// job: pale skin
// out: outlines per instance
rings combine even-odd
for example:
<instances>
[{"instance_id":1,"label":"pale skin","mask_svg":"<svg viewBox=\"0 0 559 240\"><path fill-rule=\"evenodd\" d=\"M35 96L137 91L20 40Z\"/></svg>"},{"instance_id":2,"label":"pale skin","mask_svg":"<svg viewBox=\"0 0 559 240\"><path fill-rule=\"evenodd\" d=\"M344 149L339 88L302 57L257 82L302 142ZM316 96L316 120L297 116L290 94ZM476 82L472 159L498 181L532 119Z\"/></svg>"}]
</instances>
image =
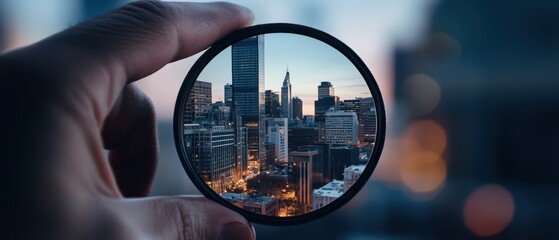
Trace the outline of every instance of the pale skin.
<instances>
[{"instance_id":1,"label":"pale skin","mask_svg":"<svg viewBox=\"0 0 559 240\"><path fill-rule=\"evenodd\" d=\"M229 32L251 25L253 18L252 12L244 7L226 3L167 3L148 1L129 4L101 17L77 25L33 45L0 55L0 70L2 74L2 102L9 105L4 110L12 113L2 118L3 134L11 141L1 147L7 155L4 168L10 173L2 176L6 185L4 195L16 196L2 200L3 206L9 206L3 217L11 223L2 227L1 239L255 239L255 233L250 223L238 214L202 197L193 196L147 197L157 164L157 132L155 126L155 112L151 101L133 82L153 73L167 64L190 56L205 49ZM108 160L104 150L109 150Z\"/></svg>"}]
</instances>

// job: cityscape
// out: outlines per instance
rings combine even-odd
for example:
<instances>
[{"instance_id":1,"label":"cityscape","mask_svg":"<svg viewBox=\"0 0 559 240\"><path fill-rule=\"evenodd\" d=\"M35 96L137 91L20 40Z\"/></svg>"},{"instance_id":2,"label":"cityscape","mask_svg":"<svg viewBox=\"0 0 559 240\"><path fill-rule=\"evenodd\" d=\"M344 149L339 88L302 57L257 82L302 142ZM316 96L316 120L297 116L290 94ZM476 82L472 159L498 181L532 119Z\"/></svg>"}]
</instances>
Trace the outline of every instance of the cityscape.
<instances>
[{"instance_id":1,"label":"cityscape","mask_svg":"<svg viewBox=\"0 0 559 240\"><path fill-rule=\"evenodd\" d=\"M297 72L290 72L286 65L282 79L271 79L265 73L265 64L269 62L265 57L264 34L237 42L225 50L230 54L227 83L223 84L219 81L200 79L194 83L184 109L184 143L188 157L206 184L223 198L242 209L264 215L286 217L301 215L321 208L332 202L349 190L361 175L374 148L376 132L376 110L371 94L364 95L354 94L352 99L341 99L336 94L335 84L344 81L333 79L318 79L311 83L304 79L305 84L314 84L314 88L310 89L297 81ZM312 105L303 102L310 99L299 96L313 94ZM269 88L277 82L282 83L278 89ZM363 89L368 89L365 81L361 79Z\"/></svg>"}]
</instances>

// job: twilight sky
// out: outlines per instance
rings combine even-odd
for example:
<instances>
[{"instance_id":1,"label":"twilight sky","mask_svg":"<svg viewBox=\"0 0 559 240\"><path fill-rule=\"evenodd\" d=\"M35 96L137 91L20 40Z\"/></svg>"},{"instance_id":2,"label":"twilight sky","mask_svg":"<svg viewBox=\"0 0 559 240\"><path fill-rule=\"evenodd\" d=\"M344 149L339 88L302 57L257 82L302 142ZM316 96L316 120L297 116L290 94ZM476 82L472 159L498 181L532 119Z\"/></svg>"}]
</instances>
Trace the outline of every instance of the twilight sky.
<instances>
[{"instance_id":1,"label":"twilight sky","mask_svg":"<svg viewBox=\"0 0 559 240\"><path fill-rule=\"evenodd\" d=\"M264 35L265 61L265 89L280 92L288 65L292 87L292 95L301 98L303 102L303 114L314 115L314 102L317 98L318 86L321 81L330 81L335 89L335 93L342 100L358 97L370 97L371 95L363 78L351 62L335 49L318 40L304 36L284 33L274 33ZM230 46L215 57L202 72L198 79L204 81L212 83L212 94L213 102L223 100L223 86L227 83L231 83L231 51Z\"/></svg>"}]
</instances>

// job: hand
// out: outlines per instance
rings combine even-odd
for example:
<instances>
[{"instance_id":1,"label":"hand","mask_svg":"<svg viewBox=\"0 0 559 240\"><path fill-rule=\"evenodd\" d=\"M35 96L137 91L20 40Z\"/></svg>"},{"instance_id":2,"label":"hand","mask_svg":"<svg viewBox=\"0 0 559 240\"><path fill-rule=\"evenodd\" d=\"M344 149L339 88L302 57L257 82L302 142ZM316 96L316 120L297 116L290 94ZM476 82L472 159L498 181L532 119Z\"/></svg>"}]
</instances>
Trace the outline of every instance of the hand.
<instances>
[{"instance_id":1,"label":"hand","mask_svg":"<svg viewBox=\"0 0 559 240\"><path fill-rule=\"evenodd\" d=\"M148 194L156 167L157 145L154 108L150 100L133 82L158 70L168 63L185 58L205 49L225 34L251 24L253 14L243 7L225 3L198 4L192 3L165 3L154 1L142 1L130 4L96 19L82 23L35 44L0 56L0 73L2 77L1 97L4 108L1 121L3 138L9 140L9 144L2 144L3 161L3 194L4 218L9 225L3 223L0 239L252 239L256 238L252 226L241 216L204 198L184 196L176 197L127 198L123 197L144 197ZM109 150L109 159L105 158L104 149Z\"/></svg>"}]
</instances>

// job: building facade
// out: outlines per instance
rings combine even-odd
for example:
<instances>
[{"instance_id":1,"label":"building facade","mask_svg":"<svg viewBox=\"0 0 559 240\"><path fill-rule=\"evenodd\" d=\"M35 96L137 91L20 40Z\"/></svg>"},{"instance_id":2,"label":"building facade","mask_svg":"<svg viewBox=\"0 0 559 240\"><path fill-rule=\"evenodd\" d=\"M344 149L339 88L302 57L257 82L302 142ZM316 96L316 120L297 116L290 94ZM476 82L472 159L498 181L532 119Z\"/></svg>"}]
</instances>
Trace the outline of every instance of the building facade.
<instances>
[{"instance_id":1,"label":"building facade","mask_svg":"<svg viewBox=\"0 0 559 240\"><path fill-rule=\"evenodd\" d=\"M356 113L354 112L334 111L336 112L326 112L325 117L325 143L339 145L357 145L358 143L359 124Z\"/></svg>"},{"instance_id":2,"label":"building facade","mask_svg":"<svg viewBox=\"0 0 559 240\"><path fill-rule=\"evenodd\" d=\"M293 119L293 115L292 94L292 87L290 81L290 76L289 71L286 71L286 73L281 90L281 117L286 118L290 120Z\"/></svg>"},{"instance_id":3,"label":"building facade","mask_svg":"<svg viewBox=\"0 0 559 240\"><path fill-rule=\"evenodd\" d=\"M264 39L263 35L257 36L245 39L232 45L232 60L233 104L237 115L241 117L243 126L247 128L248 140L248 157L249 165L254 166L260 165L260 161L265 162L265 131L264 126L261 121L265 114L264 69ZM253 169L255 172L259 169Z\"/></svg>"},{"instance_id":4,"label":"building facade","mask_svg":"<svg viewBox=\"0 0 559 240\"><path fill-rule=\"evenodd\" d=\"M293 111L293 119L303 120L303 103L301 99L297 97L293 97L292 99Z\"/></svg>"},{"instance_id":5,"label":"building facade","mask_svg":"<svg viewBox=\"0 0 559 240\"><path fill-rule=\"evenodd\" d=\"M324 97L333 96L335 95L335 91L332 84L329 82L325 81L320 83L322 84L318 86L318 98L319 100L323 98Z\"/></svg>"},{"instance_id":6,"label":"building facade","mask_svg":"<svg viewBox=\"0 0 559 240\"><path fill-rule=\"evenodd\" d=\"M184 111L184 123L193 123L198 120L203 120L207 118L208 111L208 107L212 102L212 87L211 83L202 81L195 81L191 90L189 97L188 97Z\"/></svg>"}]
</instances>

